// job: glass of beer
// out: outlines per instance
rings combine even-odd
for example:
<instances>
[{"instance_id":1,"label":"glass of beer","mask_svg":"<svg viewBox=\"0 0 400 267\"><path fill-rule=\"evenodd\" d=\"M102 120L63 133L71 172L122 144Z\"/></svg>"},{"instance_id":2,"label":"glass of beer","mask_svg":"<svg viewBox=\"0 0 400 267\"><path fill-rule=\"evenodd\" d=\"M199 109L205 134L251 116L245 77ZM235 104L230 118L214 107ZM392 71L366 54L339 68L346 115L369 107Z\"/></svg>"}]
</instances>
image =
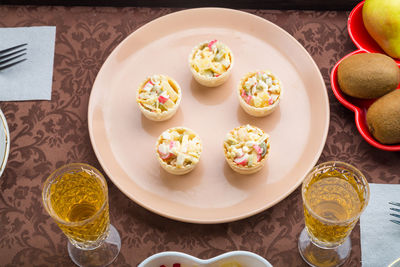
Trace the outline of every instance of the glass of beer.
<instances>
[{"instance_id":1,"label":"glass of beer","mask_svg":"<svg viewBox=\"0 0 400 267\"><path fill-rule=\"evenodd\" d=\"M109 215L108 190L106 181L102 174L96 169L90 165L78 163L71 163L63 166L56 170L49 176L45 182L42 194L43 203L46 210L54 220L69 240L68 245L68 251L71 258L74 263L79 266L105 266L113 262L119 253L121 245L121 240L117 231L110 223Z\"/></svg>"},{"instance_id":2,"label":"glass of beer","mask_svg":"<svg viewBox=\"0 0 400 267\"><path fill-rule=\"evenodd\" d=\"M302 184L302 194L305 222L305 227L301 233L299 238L298 247L301 255L306 262L311 266L339 266L344 263L350 254L351 248L351 241L349 237L351 232L368 203L370 194L368 182L363 174L353 166L343 162L331 161L315 166L308 174Z\"/></svg>"}]
</instances>

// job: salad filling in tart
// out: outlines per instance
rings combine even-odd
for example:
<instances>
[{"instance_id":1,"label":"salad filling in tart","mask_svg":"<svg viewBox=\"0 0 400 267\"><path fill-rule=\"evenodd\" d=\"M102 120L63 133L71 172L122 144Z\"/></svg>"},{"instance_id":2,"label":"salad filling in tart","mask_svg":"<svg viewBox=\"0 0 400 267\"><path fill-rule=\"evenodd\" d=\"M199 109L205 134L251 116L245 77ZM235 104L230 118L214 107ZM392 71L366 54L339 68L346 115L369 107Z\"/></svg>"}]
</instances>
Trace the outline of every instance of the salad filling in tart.
<instances>
[{"instance_id":1,"label":"salad filling in tart","mask_svg":"<svg viewBox=\"0 0 400 267\"><path fill-rule=\"evenodd\" d=\"M233 55L230 49L226 45L221 42L217 40L214 40L201 43L195 47L189 57L189 65L193 75L196 81L205 86L209 87L213 87L218 86L225 82L229 76L234 62Z\"/></svg>"},{"instance_id":2,"label":"salad filling in tart","mask_svg":"<svg viewBox=\"0 0 400 267\"><path fill-rule=\"evenodd\" d=\"M230 167L235 171L242 174L250 174L259 171L265 163L270 147L270 137L264 131L257 127L249 125L244 125L231 130L226 136L223 146L226 160Z\"/></svg>"},{"instance_id":3,"label":"salad filling in tart","mask_svg":"<svg viewBox=\"0 0 400 267\"><path fill-rule=\"evenodd\" d=\"M137 90L136 100L144 116L151 120L158 121L163 121L168 119L172 117L176 112L181 101L181 89L179 85L175 80L168 76L164 75L152 75L144 80Z\"/></svg>"},{"instance_id":4,"label":"salad filling in tart","mask_svg":"<svg viewBox=\"0 0 400 267\"><path fill-rule=\"evenodd\" d=\"M283 90L282 89L282 85L279 79L269 71L257 71L255 72L251 72L247 74L243 77L239 83L238 87L238 91L239 102L243 109L249 114L253 116L259 117L268 115L277 108L279 104L282 97Z\"/></svg>"},{"instance_id":5,"label":"salad filling in tart","mask_svg":"<svg viewBox=\"0 0 400 267\"><path fill-rule=\"evenodd\" d=\"M162 167L169 173L180 175L190 172L196 165L199 161L202 150L202 143L200 138L193 130L183 127L176 127L168 129L161 134L158 139L156 145L157 153L157 157Z\"/></svg>"}]
</instances>

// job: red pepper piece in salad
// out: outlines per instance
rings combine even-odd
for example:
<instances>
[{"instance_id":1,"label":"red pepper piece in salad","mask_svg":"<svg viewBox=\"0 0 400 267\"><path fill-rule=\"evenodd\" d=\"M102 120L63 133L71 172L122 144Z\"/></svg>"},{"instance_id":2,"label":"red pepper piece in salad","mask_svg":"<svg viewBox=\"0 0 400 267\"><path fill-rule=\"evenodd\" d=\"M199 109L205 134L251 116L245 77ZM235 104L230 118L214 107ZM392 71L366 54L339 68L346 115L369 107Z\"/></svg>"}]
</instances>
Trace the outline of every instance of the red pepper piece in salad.
<instances>
[{"instance_id":1,"label":"red pepper piece in salad","mask_svg":"<svg viewBox=\"0 0 400 267\"><path fill-rule=\"evenodd\" d=\"M235 158L234 161L236 164L241 165L243 166L247 164L248 160L248 158L246 154L240 157Z\"/></svg>"},{"instance_id":2,"label":"red pepper piece in salad","mask_svg":"<svg viewBox=\"0 0 400 267\"><path fill-rule=\"evenodd\" d=\"M213 40L208 43L208 47L211 52L212 50L212 46L218 41L215 39Z\"/></svg>"},{"instance_id":3,"label":"red pepper piece in salad","mask_svg":"<svg viewBox=\"0 0 400 267\"><path fill-rule=\"evenodd\" d=\"M167 101L168 101L169 98L165 97L161 95L158 97L158 101L163 104Z\"/></svg>"}]
</instances>

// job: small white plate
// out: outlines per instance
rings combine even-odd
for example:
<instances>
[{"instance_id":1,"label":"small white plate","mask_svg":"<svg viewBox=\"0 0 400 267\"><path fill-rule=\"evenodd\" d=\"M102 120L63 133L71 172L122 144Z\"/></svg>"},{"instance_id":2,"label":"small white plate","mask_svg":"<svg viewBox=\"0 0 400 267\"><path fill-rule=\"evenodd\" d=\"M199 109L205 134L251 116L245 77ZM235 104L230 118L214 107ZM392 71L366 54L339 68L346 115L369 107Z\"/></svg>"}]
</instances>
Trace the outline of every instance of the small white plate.
<instances>
[{"instance_id":1,"label":"small white plate","mask_svg":"<svg viewBox=\"0 0 400 267\"><path fill-rule=\"evenodd\" d=\"M2 111L0 109L0 178L6 166L7 160L9 155L10 145L10 135L8 125L5 117Z\"/></svg>"},{"instance_id":2,"label":"small white plate","mask_svg":"<svg viewBox=\"0 0 400 267\"><path fill-rule=\"evenodd\" d=\"M194 266L203 267L218 267L225 263L226 264L232 262L238 263L244 267L248 266L255 267L273 267L269 262L260 256L251 252L245 251L233 251L225 253L210 259L204 260L198 258L181 252L167 251L169 252L162 252L151 256L138 265L138 267L158 267L164 265L167 267L172 267L176 263L181 264L181 267L190 267Z\"/></svg>"}]
</instances>

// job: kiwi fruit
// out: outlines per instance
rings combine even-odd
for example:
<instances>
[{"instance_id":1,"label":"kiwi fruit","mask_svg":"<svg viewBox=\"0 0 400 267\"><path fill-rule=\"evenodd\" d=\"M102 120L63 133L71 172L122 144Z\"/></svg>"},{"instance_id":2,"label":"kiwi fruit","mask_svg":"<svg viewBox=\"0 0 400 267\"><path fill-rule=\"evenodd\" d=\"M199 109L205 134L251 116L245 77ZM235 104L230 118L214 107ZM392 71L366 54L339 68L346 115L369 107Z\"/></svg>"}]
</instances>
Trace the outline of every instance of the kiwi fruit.
<instances>
[{"instance_id":1,"label":"kiwi fruit","mask_svg":"<svg viewBox=\"0 0 400 267\"><path fill-rule=\"evenodd\" d=\"M383 96L377 100L371 105L367 111L366 119L367 123L370 133L374 136L376 140L383 144L393 144L400 143L400 89L397 89Z\"/></svg>"},{"instance_id":2,"label":"kiwi fruit","mask_svg":"<svg viewBox=\"0 0 400 267\"><path fill-rule=\"evenodd\" d=\"M400 69L392 58L386 55L378 53L361 53L352 55L342 60L338 67L337 77L340 88L344 93L350 96L363 99L372 99L380 97L396 89L400 82Z\"/></svg>"}]
</instances>

